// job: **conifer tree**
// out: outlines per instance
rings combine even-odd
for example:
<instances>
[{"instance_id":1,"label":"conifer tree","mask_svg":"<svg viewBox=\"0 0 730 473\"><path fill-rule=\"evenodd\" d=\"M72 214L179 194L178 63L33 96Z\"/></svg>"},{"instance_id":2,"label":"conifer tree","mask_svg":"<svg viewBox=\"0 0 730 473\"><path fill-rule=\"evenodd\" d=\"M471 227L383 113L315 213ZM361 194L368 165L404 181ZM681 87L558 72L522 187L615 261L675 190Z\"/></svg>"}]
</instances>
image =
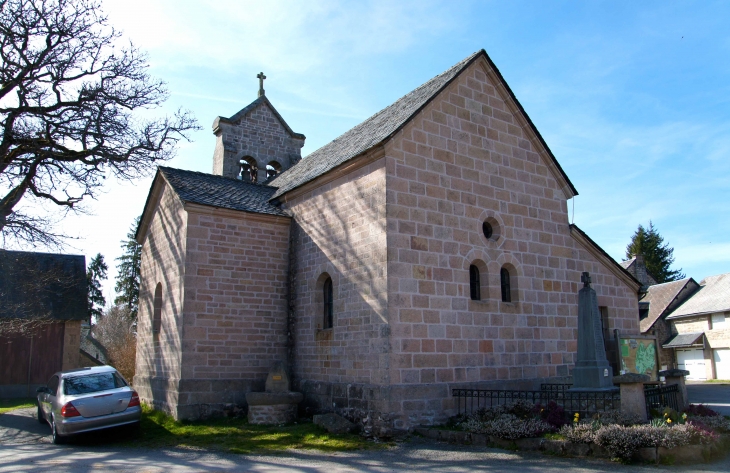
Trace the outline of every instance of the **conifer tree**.
<instances>
[{"instance_id":1,"label":"conifer tree","mask_svg":"<svg viewBox=\"0 0 730 473\"><path fill-rule=\"evenodd\" d=\"M645 228L640 224L632 237L630 243L626 249L626 257L631 258L638 254L643 255L645 264L648 272L656 279L657 283L663 283L682 279L686 276L681 272L681 268L677 270L669 269L674 261L673 253L674 249L667 244L651 221L649 227Z\"/></svg>"},{"instance_id":2,"label":"conifer tree","mask_svg":"<svg viewBox=\"0 0 730 473\"><path fill-rule=\"evenodd\" d=\"M91 260L87 269L87 287L89 315L98 321L102 315L106 302L101 289L101 281L106 280L108 267L104 260L104 256L99 253Z\"/></svg>"},{"instance_id":3,"label":"conifer tree","mask_svg":"<svg viewBox=\"0 0 730 473\"><path fill-rule=\"evenodd\" d=\"M121 305L127 307L134 319L136 319L138 308L140 277L140 267L142 246L135 240L135 234L141 218L141 216L136 218L129 231L126 239L122 241L123 255L116 259L118 262L117 268L118 272L116 279L115 289L117 296L114 301L114 305Z\"/></svg>"}]
</instances>

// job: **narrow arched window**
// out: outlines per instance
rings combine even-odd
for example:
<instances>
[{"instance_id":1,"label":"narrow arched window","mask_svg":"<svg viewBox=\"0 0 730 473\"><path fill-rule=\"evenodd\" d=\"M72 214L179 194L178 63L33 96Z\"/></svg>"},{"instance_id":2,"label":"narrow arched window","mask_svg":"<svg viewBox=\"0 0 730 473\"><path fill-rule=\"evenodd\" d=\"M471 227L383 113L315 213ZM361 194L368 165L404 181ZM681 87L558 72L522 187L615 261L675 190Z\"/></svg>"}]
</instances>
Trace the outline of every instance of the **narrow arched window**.
<instances>
[{"instance_id":1,"label":"narrow arched window","mask_svg":"<svg viewBox=\"0 0 730 473\"><path fill-rule=\"evenodd\" d=\"M331 278L327 278L323 286L324 315L323 328L328 329L333 327L333 287Z\"/></svg>"},{"instance_id":2,"label":"narrow arched window","mask_svg":"<svg viewBox=\"0 0 730 473\"><path fill-rule=\"evenodd\" d=\"M512 300L511 293L510 276L509 272L506 268L502 268L500 272L501 284L501 296L503 302L511 302Z\"/></svg>"},{"instance_id":3,"label":"narrow arched window","mask_svg":"<svg viewBox=\"0 0 730 473\"><path fill-rule=\"evenodd\" d=\"M481 286L479 269L474 265L470 265L470 296L472 300L481 300L480 293L480 286Z\"/></svg>"},{"instance_id":4,"label":"narrow arched window","mask_svg":"<svg viewBox=\"0 0 730 473\"><path fill-rule=\"evenodd\" d=\"M155 290L153 305L153 312L152 327L153 341L158 341L161 328L161 321L162 299L162 288L161 283L158 283Z\"/></svg>"}]
</instances>

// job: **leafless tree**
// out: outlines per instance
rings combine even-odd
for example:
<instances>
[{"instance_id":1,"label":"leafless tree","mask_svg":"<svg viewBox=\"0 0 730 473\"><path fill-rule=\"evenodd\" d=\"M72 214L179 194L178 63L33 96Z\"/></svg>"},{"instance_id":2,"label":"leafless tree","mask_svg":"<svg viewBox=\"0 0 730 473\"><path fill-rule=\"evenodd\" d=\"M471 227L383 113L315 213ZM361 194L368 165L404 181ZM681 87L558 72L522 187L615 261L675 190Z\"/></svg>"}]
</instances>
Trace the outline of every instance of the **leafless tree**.
<instances>
[{"instance_id":1,"label":"leafless tree","mask_svg":"<svg viewBox=\"0 0 730 473\"><path fill-rule=\"evenodd\" d=\"M179 111L172 117L149 120L142 119L137 112L158 107L168 96L164 83L149 76L146 56L132 45L122 46L120 34L110 26L97 0L0 0L0 179L0 234L4 243L12 241L55 246L62 244L65 236L54 230L56 218L66 212L83 210L80 204L84 198L94 198L108 176L124 179L133 179L149 173L158 162L171 158L180 139L187 139L187 132L199 127L189 112Z\"/></svg>"},{"instance_id":2,"label":"leafless tree","mask_svg":"<svg viewBox=\"0 0 730 473\"><path fill-rule=\"evenodd\" d=\"M136 350L136 335L134 331L134 324L135 320L128 307L121 305L116 305L107 310L92 329L92 336L106 348L109 358L109 363L117 369L127 380L131 382L135 372Z\"/></svg>"}]
</instances>

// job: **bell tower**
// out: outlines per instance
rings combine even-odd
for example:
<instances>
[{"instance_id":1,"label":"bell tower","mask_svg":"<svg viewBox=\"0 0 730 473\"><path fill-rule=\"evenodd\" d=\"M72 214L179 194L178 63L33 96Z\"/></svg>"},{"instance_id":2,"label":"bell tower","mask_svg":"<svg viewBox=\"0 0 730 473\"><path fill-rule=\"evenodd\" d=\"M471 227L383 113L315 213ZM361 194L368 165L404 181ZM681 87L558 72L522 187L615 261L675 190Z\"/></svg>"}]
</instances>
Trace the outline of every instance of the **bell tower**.
<instances>
[{"instance_id":1,"label":"bell tower","mask_svg":"<svg viewBox=\"0 0 730 473\"><path fill-rule=\"evenodd\" d=\"M256 76L259 81L258 98L230 118L218 117L213 122L213 132L217 137L213 160L213 174L259 183L264 183L297 163L301 158L301 150L305 141L305 136L292 130L277 111L265 95L264 84L265 76L263 71Z\"/></svg>"}]
</instances>

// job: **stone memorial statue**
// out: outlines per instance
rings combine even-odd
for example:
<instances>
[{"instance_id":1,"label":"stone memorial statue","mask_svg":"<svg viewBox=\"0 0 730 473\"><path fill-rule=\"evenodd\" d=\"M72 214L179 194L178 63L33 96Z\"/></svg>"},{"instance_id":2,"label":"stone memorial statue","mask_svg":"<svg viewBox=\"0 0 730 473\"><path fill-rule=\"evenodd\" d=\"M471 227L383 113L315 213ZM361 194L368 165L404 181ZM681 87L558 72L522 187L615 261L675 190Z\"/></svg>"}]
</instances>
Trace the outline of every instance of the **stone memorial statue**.
<instances>
[{"instance_id":1,"label":"stone memorial statue","mask_svg":"<svg viewBox=\"0 0 730 473\"><path fill-rule=\"evenodd\" d=\"M616 390L613 383L613 371L607 360L596 292L591 286L591 279L588 272L583 272L581 278L584 286L579 292L578 337L577 336L578 348L577 359L573 373L573 390L593 391Z\"/></svg>"}]
</instances>

